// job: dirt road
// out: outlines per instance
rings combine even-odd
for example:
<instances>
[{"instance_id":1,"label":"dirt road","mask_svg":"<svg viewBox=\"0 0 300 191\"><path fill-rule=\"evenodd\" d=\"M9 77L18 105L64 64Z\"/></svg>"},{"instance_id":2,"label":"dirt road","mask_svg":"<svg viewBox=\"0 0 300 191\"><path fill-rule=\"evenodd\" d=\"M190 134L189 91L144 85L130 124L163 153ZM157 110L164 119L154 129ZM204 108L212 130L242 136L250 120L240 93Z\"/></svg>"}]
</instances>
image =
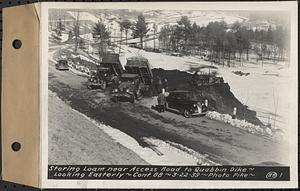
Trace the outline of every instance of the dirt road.
<instances>
[{"instance_id":1,"label":"dirt road","mask_svg":"<svg viewBox=\"0 0 300 191\"><path fill-rule=\"evenodd\" d=\"M209 159L217 163L225 165L247 165L271 162L284 164L284 159L281 153L283 150L283 145L261 136L251 134L242 130L220 122L211 120L205 117L188 119L176 114L167 112L160 114L150 108L152 100L150 98L141 100L134 104L124 102L114 103L110 100L109 91L104 92L100 90L88 90L86 86L87 78L76 75L70 71L57 71L54 67L54 63L49 63L49 89L57 94L58 97L66 102L74 109L84 114L89 117L119 130L134 138L138 143L144 147L149 147L148 143L144 142L142 137L153 137L165 141L169 141L183 145L203 155L208 155Z\"/></svg>"}]
</instances>

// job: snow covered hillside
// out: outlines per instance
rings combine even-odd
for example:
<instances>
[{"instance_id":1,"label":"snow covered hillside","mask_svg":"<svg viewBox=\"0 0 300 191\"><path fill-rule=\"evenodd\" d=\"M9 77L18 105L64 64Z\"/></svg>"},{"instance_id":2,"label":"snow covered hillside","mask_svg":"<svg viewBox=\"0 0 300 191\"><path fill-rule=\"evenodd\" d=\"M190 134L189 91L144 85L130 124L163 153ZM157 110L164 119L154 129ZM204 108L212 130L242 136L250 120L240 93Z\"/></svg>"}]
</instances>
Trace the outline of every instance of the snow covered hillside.
<instances>
[{"instance_id":1,"label":"snow covered hillside","mask_svg":"<svg viewBox=\"0 0 300 191\"><path fill-rule=\"evenodd\" d=\"M292 71L291 70L286 63L281 63L276 65L274 64L265 64L264 66L251 64L244 64L244 67L239 66L234 68L220 67L219 71L224 78L230 85L232 91L237 98L244 104L249 106L253 110L257 111L257 115L262 121L268 123L269 121L274 128L274 115L276 111L277 115L275 127L280 127L284 129L287 124L286 122L289 121L290 111L294 106L292 104L292 99L289 88L290 88L290 84L293 80L291 75ZM250 73L250 75L246 76L235 75L232 71L240 71ZM276 106L278 102L277 111L276 110Z\"/></svg>"}]
</instances>

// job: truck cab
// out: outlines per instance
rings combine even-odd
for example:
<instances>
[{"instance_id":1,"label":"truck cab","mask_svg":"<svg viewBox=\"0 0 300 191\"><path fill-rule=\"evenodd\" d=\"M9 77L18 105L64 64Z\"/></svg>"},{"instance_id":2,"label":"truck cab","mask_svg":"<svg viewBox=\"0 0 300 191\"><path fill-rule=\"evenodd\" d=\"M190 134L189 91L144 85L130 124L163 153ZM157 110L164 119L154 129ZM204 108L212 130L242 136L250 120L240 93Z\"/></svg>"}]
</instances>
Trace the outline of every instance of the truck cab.
<instances>
[{"instance_id":1,"label":"truck cab","mask_svg":"<svg viewBox=\"0 0 300 191\"><path fill-rule=\"evenodd\" d=\"M109 53L111 54L106 54L102 59L101 63L97 67L96 73L92 73L89 78L88 81L88 88L93 89L98 88L105 89L110 85L114 83L118 80L119 76L124 72L123 68L119 59L119 55L117 54Z\"/></svg>"},{"instance_id":2,"label":"truck cab","mask_svg":"<svg viewBox=\"0 0 300 191\"><path fill-rule=\"evenodd\" d=\"M141 96L141 90L144 84L143 83L140 79L139 75L135 74L123 73L120 78L120 82L118 87L114 89L113 88L112 96L114 101L116 102L119 100L124 98L128 100L133 103L138 98Z\"/></svg>"}]
</instances>

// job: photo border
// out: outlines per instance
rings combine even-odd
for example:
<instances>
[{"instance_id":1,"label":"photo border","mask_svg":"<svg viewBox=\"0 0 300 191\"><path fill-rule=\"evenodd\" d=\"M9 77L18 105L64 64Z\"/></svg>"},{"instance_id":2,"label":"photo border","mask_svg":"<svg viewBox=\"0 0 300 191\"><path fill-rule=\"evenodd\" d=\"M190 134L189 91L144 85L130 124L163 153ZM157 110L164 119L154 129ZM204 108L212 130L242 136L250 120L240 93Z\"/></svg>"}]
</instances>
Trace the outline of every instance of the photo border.
<instances>
[{"instance_id":1,"label":"photo border","mask_svg":"<svg viewBox=\"0 0 300 191\"><path fill-rule=\"evenodd\" d=\"M41 3L41 48L40 50L42 63L41 68L40 100L41 132L41 184L43 188L294 188L298 186L298 105L294 113L293 120L291 125L294 129L290 130L288 136L290 139L289 145L291 150L289 154L291 159L290 163L291 181L281 181L277 182L271 181L229 181L209 180L211 181L193 180L47 180L48 168L48 10L52 8L67 9L115 9L160 10L164 9L177 10L215 10L226 11L262 11L268 9L268 11L289 11L291 14L290 24L291 22L291 47L290 58L291 67L293 67L296 75L298 76L298 49L297 45L298 39L298 27L297 2L204 2L154 2L134 2L130 3L120 2L108 3L104 2L92 3L76 2L78 3L57 2ZM292 103L298 103L298 83L291 83L291 94L296 95Z\"/></svg>"}]
</instances>

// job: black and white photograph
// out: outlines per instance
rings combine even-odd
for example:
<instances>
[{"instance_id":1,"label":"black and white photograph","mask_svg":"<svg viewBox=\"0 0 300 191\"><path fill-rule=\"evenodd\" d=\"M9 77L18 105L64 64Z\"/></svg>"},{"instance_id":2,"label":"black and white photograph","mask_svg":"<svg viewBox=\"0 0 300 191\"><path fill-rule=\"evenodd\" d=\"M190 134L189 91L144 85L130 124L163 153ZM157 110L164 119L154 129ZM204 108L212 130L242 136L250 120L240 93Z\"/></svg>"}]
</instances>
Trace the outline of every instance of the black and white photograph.
<instances>
[{"instance_id":1,"label":"black and white photograph","mask_svg":"<svg viewBox=\"0 0 300 191\"><path fill-rule=\"evenodd\" d=\"M57 175L68 179L68 174L59 174L59 168L68 168L73 165L86 165L83 170L89 171L88 176L93 176L97 180L104 176L90 165L103 165L154 166L175 166L170 171L176 171L176 166L208 166L212 167L237 166L290 167L294 157L293 135L297 134L297 69L296 50L291 49L295 33L292 28L294 21L290 11L286 10L273 10L270 5L256 9L229 9L224 2L224 10L219 2L215 9L202 7L200 2L195 6L170 6L166 3L160 8L156 6L152 8L149 3L144 6L122 6L117 4L111 8L99 5L73 4L66 3L62 6L52 6L47 9L47 30L45 39L47 46L47 105L48 114L47 141L48 171L57 170ZM136 178L147 178L147 173L136 174ZM211 174L211 178L221 178L216 174Z\"/></svg>"}]
</instances>

